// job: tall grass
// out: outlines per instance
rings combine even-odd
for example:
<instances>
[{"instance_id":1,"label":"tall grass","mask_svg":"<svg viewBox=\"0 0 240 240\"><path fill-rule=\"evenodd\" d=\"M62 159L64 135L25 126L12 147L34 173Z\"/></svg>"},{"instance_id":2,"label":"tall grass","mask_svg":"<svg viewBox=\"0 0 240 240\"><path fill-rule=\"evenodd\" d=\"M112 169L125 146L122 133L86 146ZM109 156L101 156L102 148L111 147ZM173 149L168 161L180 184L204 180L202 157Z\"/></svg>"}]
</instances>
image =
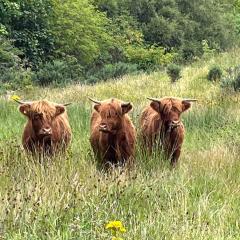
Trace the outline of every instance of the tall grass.
<instances>
[{"instance_id":1,"label":"tall grass","mask_svg":"<svg viewBox=\"0 0 240 240\"><path fill-rule=\"evenodd\" d=\"M150 240L165 239L240 239L240 200L239 196L240 168L240 131L238 95L232 96L222 93L218 84L209 83L206 78L209 66L216 63L224 69L237 63L239 51L222 54L207 61L196 62L183 70L183 78L172 86L165 73L153 73L149 75L127 76L118 81L112 81L91 86L71 86L64 89L36 89L18 93L25 99L37 99L45 97L56 102L74 102L67 108L73 133L72 143L66 155L58 156L53 159L45 159L44 163L40 163L25 154L21 145L21 135L25 119L17 110L17 105L11 102L0 101L0 233L3 239L111 239L103 226L110 220L119 219L126 225L127 231L123 239L146 239ZM91 104L86 98L90 96L102 100L114 96L127 101L132 101L135 106L131 116L138 130L139 115L143 107L149 103L145 97L165 96L192 97L200 99L189 112L182 114L186 129L186 135L179 167L172 171L167 161L157 153L150 156L142 153L141 149L137 147L135 168L130 172L118 169L108 174L97 170L89 142L89 121L91 110Z\"/></svg>"}]
</instances>

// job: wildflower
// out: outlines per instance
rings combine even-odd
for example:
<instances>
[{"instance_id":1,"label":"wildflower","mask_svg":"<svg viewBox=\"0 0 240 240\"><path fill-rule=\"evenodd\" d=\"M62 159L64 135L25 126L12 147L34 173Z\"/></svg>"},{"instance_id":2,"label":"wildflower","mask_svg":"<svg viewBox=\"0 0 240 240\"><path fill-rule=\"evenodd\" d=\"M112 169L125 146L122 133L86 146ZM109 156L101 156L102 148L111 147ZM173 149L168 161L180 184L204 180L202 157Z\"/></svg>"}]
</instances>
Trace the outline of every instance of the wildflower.
<instances>
[{"instance_id":1,"label":"wildflower","mask_svg":"<svg viewBox=\"0 0 240 240\"><path fill-rule=\"evenodd\" d=\"M111 232L113 236L112 235L112 240L122 240L124 239L118 236L126 232L126 230L121 221L110 221L110 222L106 224L105 228L108 230L111 230Z\"/></svg>"},{"instance_id":2,"label":"wildflower","mask_svg":"<svg viewBox=\"0 0 240 240\"><path fill-rule=\"evenodd\" d=\"M11 98L13 100L20 100L21 98L20 97L16 95L12 95Z\"/></svg>"},{"instance_id":3,"label":"wildflower","mask_svg":"<svg viewBox=\"0 0 240 240\"><path fill-rule=\"evenodd\" d=\"M126 231L126 230L121 221L111 221L106 225L106 229L110 229L116 231L120 231L118 232L125 233Z\"/></svg>"}]
</instances>

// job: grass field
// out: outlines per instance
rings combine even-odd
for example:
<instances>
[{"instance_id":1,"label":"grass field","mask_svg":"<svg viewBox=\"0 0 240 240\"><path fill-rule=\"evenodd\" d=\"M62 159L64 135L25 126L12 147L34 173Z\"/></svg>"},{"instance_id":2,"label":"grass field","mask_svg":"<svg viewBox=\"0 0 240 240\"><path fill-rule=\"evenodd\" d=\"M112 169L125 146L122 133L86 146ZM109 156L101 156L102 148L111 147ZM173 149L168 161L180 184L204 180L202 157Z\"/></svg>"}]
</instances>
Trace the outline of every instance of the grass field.
<instances>
[{"instance_id":1,"label":"grass field","mask_svg":"<svg viewBox=\"0 0 240 240\"><path fill-rule=\"evenodd\" d=\"M238 49L231 52L222 54L207 60L201 60L184 68L182 78L174 85L170 84L166 74L162 72L132 76L127 76L120 80L101 83L91 86L70 86L64 89L36 88L16 93L26 100L32 100L44 98L60 103L73 102L68 108L70 122L73 132L72 144L66 156L59 156L52 160L47 160L41 164L26 156L21 147L21 134L26 120L17 110L17 104L10 101L1 100L0 125L0 239L57 239L104 240L111 239L111 235L104 227L109 220L121 220L128 231L121 238L132 240L184 239L225 240L240 239L240 112L238 99L240 95L223 92L218 83L213 84L205 79L210 66L217 64L224 69L238 64L240 51ZM130 115L137 127L139 115L144 106L149 103L146 97L158 97L169 96L197 98L198 102L192 106L192 110L182 115L186 130L186 135L179 167L172 171L168 163L156 154L151 157L145 156L137 149L136 166L130 173L117 169L110 174L101 172L96 169L89 142L89 121L92 104L87 100L88 96L101 100L111 97L116 97L133 103L134 109Z\"/></svg>"}]
</instances>

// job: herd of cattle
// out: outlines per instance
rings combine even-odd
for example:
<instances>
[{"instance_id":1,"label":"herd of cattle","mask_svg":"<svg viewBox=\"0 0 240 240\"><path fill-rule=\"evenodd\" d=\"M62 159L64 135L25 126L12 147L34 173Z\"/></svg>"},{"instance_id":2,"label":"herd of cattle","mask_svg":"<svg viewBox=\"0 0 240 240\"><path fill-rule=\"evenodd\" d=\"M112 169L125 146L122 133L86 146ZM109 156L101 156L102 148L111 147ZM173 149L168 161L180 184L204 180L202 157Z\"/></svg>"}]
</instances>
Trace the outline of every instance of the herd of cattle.
<instances>
[{"instance_id":1,"label":"herd of cattle","mask_svg":"<svg viewBox=\"0 0 240 240\"><path fill-rule=\"evenodd\" d=\"M112 98L104 101L99 101L90 99L94 104L94 109L92 113L90 126L91 130L90 137L90 142L94 153L99 162L104 166L115 165L128 165L133 162L136 142L136 130L128 114L132 108L132 104L128 102L123 102L117 99ZM182 145L184 137L184 126L180 119L181 113L190 108L191 104L196 99L181 99L170 97L166 97L161 99L148 98L152 102L143 111L140 118L140 127L139 138L145 151L151 153L155 147L162 149L171 162L172 166L175 166L180 155ZM31 102L24 102L16 100L20 104L19 111L27 117L27 123L24 129L22 140L23 146L27 152L52 155L60 151L64 151L71 141L71 131L66 110L68 104L62 105L44 100Z\"/></svg>"}]
</instances>

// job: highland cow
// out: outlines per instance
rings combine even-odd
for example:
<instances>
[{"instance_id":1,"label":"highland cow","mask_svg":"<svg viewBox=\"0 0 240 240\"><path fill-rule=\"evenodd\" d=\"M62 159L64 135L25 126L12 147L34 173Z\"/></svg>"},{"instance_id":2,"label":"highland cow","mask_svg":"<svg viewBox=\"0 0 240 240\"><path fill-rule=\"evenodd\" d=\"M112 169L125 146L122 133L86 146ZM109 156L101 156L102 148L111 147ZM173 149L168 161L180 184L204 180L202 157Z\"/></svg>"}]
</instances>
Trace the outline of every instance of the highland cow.
<instances>
[{"instance_id":1,"label":"highland cow","mask_svg":"<svg viewBox=\"0 0 240 240\"><path fill-rule=\"evenodd\" d=\"M127 113L132 109L131 103L126 103L116 99L111 99L103 101L98 101L91 99L89 99L95 103L94 108L91 119L91 134L90 139L91 145L96 156L100 164L106 167L113 166L131 165L133 161L135 147L136 137L135 129Z\"/></svg>"},{"instance_id":2,"label":"highland cow","mask_svg":"<svg viewBox=\"0 0 240 240\"><path fill-rule=\"evenodd\" d=\"M144 144L151 153L153 148L157 146L164 150L166 155L171 161L171 166L176 166L178 160L181 152L181 148L183 143L184 137L184 126L180 118L181 114L185 111L191 107L191 102L197 100L193 99L179 99L171 97L166 97L161 99L147 98L152 101L150 105L145 108L142 113L140 121L141 133L140 134Z\"/></svg>"},{"instance_id":3,"label":"highland cow","mask_svg":"<svg viewBox=\"0 0 240 240\"><path fill-rule=\"evenodd\" d=\"M45 100L29 102L23 102L15 100L20 104L19 110L22 114L26 116L28 120L24 129L22 140L23 146L26 151L34 153L40 153L50 155L52 155L59 151L64 151L69 143L71 139L71 129L68 121L68 117L66 111L65 106L70 104L65 104L65 105L53 103Z\"/></svg>"}]
</instances>

